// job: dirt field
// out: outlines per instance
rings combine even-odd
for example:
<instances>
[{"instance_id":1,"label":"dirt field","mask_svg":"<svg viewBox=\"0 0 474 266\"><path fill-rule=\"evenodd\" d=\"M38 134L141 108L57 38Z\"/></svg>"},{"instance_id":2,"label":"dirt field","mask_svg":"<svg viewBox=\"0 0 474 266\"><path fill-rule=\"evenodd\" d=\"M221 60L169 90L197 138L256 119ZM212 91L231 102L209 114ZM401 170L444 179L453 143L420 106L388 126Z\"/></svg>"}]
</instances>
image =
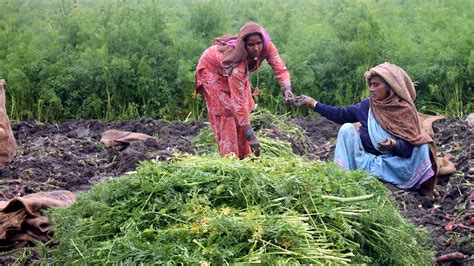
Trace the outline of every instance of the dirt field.
<instances>
[{"instance_id":1,"label":"dirt field","mask_svg":"<svg viewBox=\"0 0 474 266\"><path fill-rule=\"evenodd\" d=\"M162 121L144 118L138 121L106 122L95 120L79 120L56 125L48 125L25 121L11 124L18 144L18 154L10 166L0 167L0 200L6 200L18 195L23 195L41 191L64 189L72 191L85 191L101 180L115 178L128 171L133 171L140 160L154 159L163 160L170 158L175 151L183 153L200 153L208 150L212 147L197 149L191 140L205 125L204 121L187 123ZM462 119L449 118L434 123L435 138L440 156L450 156L458 171L455 175L441 177L436 188L437 194L434 200L427 199L415 192L403 191L389 185L395 196L402 212L416 225L427 229L431 234L437 250L437 256L457 251L466 255L466 259L461 262L451 263L451 265L467 265L474 262L474 131ZM323 118L292 118L290 122L301 126L316 146L307 155L310 159L331 160L333 156L335 139L339 126ZM109 149L99 142L102 132L108 129L115 129L143 133L159 137L159 141L149 140L124 147ZM297 146L293 140L274 132L272 136L292 141L294 153L301 154L303 149ZM0 262L7 262L12 260L10 255L0 256Z\"/></svg>"}]
</instances>

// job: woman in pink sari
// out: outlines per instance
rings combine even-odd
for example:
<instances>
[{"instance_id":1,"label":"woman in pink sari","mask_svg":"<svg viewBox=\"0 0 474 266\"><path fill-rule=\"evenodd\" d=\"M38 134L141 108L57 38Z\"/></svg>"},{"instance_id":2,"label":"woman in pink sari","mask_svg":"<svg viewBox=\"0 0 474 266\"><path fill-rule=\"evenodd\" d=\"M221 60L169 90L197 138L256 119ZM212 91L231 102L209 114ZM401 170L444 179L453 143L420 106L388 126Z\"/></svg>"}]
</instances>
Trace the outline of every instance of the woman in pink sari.
<instances>
[{"instance_id":1,"label":"woman in pink sari","mask_svg":"<svg viewBox=\"0 0 474 266\"><path fill-rule=\"evenodd\" d=\"M222 157L232 153L242 159L252 152L258 157L260 151L260 146L251 125L249 114L255 107L251 92L249 73L255 71L260 67L263 60L267 60L280 83L286 102L294 98L292 91L290 75L283 61L265 29L256 23L250 22L242 27L238 35L224 35L213 40L212 46L205 50L198 63L195 76L197 93L203 91L207 107L209 120Z\"/></svg>"}]
</instances>

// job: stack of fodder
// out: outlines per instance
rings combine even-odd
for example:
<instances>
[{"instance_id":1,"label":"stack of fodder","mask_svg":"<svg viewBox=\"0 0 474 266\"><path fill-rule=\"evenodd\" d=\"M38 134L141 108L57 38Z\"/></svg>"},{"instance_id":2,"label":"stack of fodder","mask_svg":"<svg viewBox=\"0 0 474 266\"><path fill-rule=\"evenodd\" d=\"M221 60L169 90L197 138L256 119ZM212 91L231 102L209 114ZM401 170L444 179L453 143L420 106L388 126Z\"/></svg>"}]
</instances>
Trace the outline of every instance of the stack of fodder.
<instances>
[{"instance_id":1,"label":"stack of fodder","mask_svg":"<svg viewBox=\"0 0 474 266\"><path fill-rule=\"evenodd\" d=\"M304 130L297 125L289 121L289 118L287 114L281 115L274 114L264 109L259 109L251 113L251 118L252 124L257 134L258 139L262 145L262 155L275 156L285 155L288 151L298 155L302 155L314 152L316 148L309 138L304 134ZM200 133L192 140L198 148L202 150L206 147L214 147L214 151L217 152L217 145L210 126L209 125L201 129Z\"/></svg>"},{"instance_id":2,"label":"stack of fodder","mask_svg":"<svg viewBox=\"0 0 474 266\"><path fill-rule=\"evenodd\" d=\"M212 147L211 151L215 153L217 153L218 150L215 137L214 136L211 127L209 123L207 123L207 125L200 130L199 134L195 136L192 140L194 144L198 149L199 150L206 149L204 148Z\"/></svg>"},{"instance_id":3,"label":"stack of fodder","mask_svg":"<svg viewBox=\"0 0 474 266\"><path fill-rule=\"evenodd\" d=\"M304 134L304 130L297 125L289 121L289 117L288 114L276 115L265 109L259 109L251 113L252 124L258 129L259 136L282 141L290 142L293 153L300 155L303 155L314 152L316 148L309 138Z\"/></svg>"},{"instance_id":4,"label":"stack of fodder","mask_svg":"<svg viewBox=\"0 0 474 266\"><path fill-rule=\"evenodd\" d=\"M139 264L143 263L180 264L266 263L322 264L373 263L381 265L397 265L430 264L432 253L424 232L417 229L401 217L390 197L389 191L377 180L361 171L348 172L339 169L336 165L310 161L297 157L274 157L245 159L193 156L183 156L169 162L142 162L135 176L125 176L119 179L106 181L95 186L87 193L78 196L76 204L67 209L55 210L51 214L56 222L55 236L60 244L52 249L45 249L42 259L43 263L64 264Z\"/></svg>"},{"instance_id":5,"label":"stack of fodder","mask_svg":"<svg viewBox=\"0 0 474 266\"><path fill-rule=\"evenodd\" d=\"M290 156L294 156L291 143L281 140L261 136L261 134L258 134L258 139L260 143L261 147L261 157L275 157ZM213 155L217 154L217 146L213 135L210 126L202 128L200 132L194 139L196 146L200 149L205 147L209 147L214 145L214 149L212 151Z\"/></svg>"}]
</instances>

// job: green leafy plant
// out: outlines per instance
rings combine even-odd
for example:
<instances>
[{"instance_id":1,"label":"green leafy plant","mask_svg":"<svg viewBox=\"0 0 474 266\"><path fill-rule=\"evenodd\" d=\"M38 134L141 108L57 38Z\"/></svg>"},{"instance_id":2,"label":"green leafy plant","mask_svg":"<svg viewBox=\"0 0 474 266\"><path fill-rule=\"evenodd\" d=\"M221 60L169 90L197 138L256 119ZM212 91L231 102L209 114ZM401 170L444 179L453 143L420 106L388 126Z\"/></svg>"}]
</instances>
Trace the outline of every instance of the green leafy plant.
<instances>
[{"instance_id":1,"label":"green leafy plant","mask_svg":"<svg viewBox=\"0 0 474 266\"><path fill-rule=\"evenodd\" d=\"M417 84L417 107L451 116L462 116L472 112L474 92L472 39L474 22L469 19L474 7L458 1L397 1L380 4L376 0L351 1L280 1L248 0L233 2L199 1L96 1L62 0L13 1L1 0L0 5L0 77L7 80L7 106L11 119L40 119L45 122L56 122L80 117L85 118L119 119L133 103L138 115L170 120L203 119L206 113L204 100L194 95L194 70L201 55L214 38L223 34L234 34L246 22L255 21L265 26L290 71L295 94L311 95L322 102L341 106L353 104L368 95L363 73L371 67L387 61L401 65ZM308 109L291 109L283 103L281 88L270 67L265 62L258 72L251 75L252 85L259 87L261 93L256 99L258 106L279 114L309 115Z\"/></svg>"},{"instance_id":2,"label":"green leafy plant","mask_svg":"<svg viewBox=\"0 0 474 266\"><path fill-rule=\"evenodd\" d=\"M54 232L59 245L51 249L45 249L42 258L43 263L66 264L77 263L81 264L160 263L178 264L251 262L256 263L328 264L369 263L384 265L430 264L432 253L426 240L426 235L401 217L390 197L389 191L377 180L360 171L351 172L343 171L335 165L308 161L293 156L252 158L244 160L229 157L224 159L212 156L185 156L171 162L143 162L135 176L128 176L98 184L90 192L80 195L76 204L66 209L59 209L51 213L57 223Z\"/></svg>"}]
</instances>

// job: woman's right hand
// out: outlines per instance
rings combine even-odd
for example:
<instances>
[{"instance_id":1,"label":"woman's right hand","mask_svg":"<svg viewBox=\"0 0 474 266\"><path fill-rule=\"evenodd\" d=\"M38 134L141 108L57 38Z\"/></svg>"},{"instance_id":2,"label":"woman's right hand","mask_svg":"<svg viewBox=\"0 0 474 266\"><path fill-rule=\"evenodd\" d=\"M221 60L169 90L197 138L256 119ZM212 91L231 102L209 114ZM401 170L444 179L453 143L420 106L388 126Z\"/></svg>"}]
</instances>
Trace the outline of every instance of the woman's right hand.
<instances>
[{"instance_id":1,"label":"woman's right hand","mask_svg":"<svg viewBox=\"0 0 474 266\"><path fill-rule=\"evenodd\" d=\"M254 155L258 157L260 154L260 146L259 142L255 136L253 139L248 140L248 141L250 145L251 150Z\"/></svg>"},{"instance_id":2,"label":"woman's right hand","mask_svg":"<svg viewBox=\"0 0 474 266\"><path fill-rule=\"evenodd\" d=\"M307 105L309 108L314 109L317 102L316 100L309 96L303 95L295 97L292 103L296 106L299 107L305 105Z\"/></svg>"},{"instance_id":3,"label":"woman's right hand","mask_svg":"<svg viewBox=\"0 0 474 266\"><path fill-rule=\"evenodd\" d=\"M251 150L252 154L253 152L257 158L260 154L260 145L259 141L258 141L255 133L252 128L251 124L246 124L242 126L245 133L245 137L249 143Z\"/></svg>"},{"instance_id":4,"label":"woman's right hand","mask_svg":"<svg viewBox=\"0 0 474 266\"><path fill-rule=\"evenodd\" d=\"M387 150L391 151L396 145L396 141L390 138L384 137L383 139L379 141L379 149Z\"/></svg>"}]
</instances>

